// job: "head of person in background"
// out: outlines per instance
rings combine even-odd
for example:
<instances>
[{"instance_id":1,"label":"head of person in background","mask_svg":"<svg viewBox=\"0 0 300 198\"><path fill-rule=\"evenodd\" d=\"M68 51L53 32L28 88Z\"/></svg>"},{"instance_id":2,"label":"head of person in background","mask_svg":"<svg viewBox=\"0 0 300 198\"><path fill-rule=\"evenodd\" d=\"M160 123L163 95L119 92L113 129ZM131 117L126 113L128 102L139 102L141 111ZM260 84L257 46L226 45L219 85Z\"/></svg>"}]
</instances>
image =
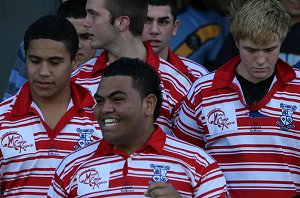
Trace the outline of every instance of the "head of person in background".
<instances>
[{"instance_id":1,"label":"head of person in background","mask_svg":"<svg viewBox=\"0 0 300 198\"><path fill-rule=\"evenodd\" d=\"M162 95L160 87L160 80L155 70L146 63L139 59L121 58L113 63L104 71L101 81L95 96L96 103L95 110L95 116L98 121L103 134L104 139L113 145L127 153L131 154L147 142L151 135L155 131L154 123L158 116L159 116L162 103Z\"/></svg>"},{"instance_id":2,"label":"head of person in background","mask_svg":"<svg viewBox=\"0 0 300 198\"><path fill-rule=\"evenodd\" d=\"M172 0L149 0L147 18L145 23L143 32L142 36L142 40L147 41L152 45L153 51L161 57L166 60L168 59L168 51L169 43L172 37L176 35L179 25L179 21L177 18L178 11L177 8L176 1Z\"/></svg>"},{"instance_id":3,"label":"head of person in background","mask_svg":"<svg viewBox=\"0 0 300 198\"><path fill-rule=\"evenodd\" d=\"M86 0L68 0L61 4L61 5L58 10L57 15L67 19L73 24L77 32L79 39L79 47L77 55L78 62L78 66L81 65L91 59L95 57L96 51L96 49L91 48L91 41L85 27L84 28L83 22L86 16L86 9L85 11Z\"/></svg>"},{"instance_id":4,"label":"head of person in background","mask_svg":"<svg viewBox=\"0 0 300 198\"><path fill-rule=\"evenodd\" d=\"M300 23L300 0L281 0L282 3L285 7L287 11L291 17L291 22L293 25L297 23Z\"/></svg>"},{"instance_id":5,"label":"head of person in background","mask_svg":"<svg viewBox=\"0 0 300 198\"><path fill-rule=\"evenodd\" d=\"M38 104L47 101L47 102L52 101L52 102L64 99L69 102L71 96L70 83L71 73L77 65L77 58L76 58L79 42L77 33L75 28L67 19L56 16L49 15L40 18L29 27L24 36L24 46L26 57L27 73L27 77L30 84L30 88L32 99Z\"/></svg>"},{"instance_id":6,"label":"head of person in background","mask_svg":"<svg viewBox=\"0 0 300 198\"><path fill-rule=\"evenodd\" d=\"M91 46L96 49L100 49L99 48L107 50L113 54L119 53L118 50L120 50L120 46L131 42L130 46L134 46L140 42L140 37L143 31L143 28L147 13L147 1L141 0L87 0L86 11L87 9L87 16L84 22L86 28L90 35L91 41Z\"/></svg>"},{"instance_id":7,"label":"head of person in background","mask_svg":"<svg viewBox=\"0 0 300 198\"><path fill-rule=\"evenodd\" d=\"M241 61L237 67L236 72L247 80L253 83L257 83L271 77L275 71L275 65L278 59L281 45L289 30L290 18L284 7L280 1L269 0L265 1L251 1L249 0L244 3L241 8L239 1L232 1L231 11L232 15L232 21L230 29L233 36L240 55Z\"/></svg>"}]
</instances>

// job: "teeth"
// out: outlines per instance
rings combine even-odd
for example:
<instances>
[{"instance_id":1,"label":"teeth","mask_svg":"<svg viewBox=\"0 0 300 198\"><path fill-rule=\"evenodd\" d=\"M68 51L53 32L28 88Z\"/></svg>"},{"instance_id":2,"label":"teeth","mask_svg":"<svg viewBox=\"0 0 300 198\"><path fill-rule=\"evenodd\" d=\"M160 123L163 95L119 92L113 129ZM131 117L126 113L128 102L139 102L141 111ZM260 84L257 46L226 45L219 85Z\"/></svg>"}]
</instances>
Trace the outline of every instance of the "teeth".
<instances>
[{"instance_id":1,"label":"teeth","mask_svg":"<svg viewBox=\"0 0 300 198\"><path fill-rule=\"evenodd\" d=\"M104 119L104 125L110 127L111 126L115 126L117 124L118 120L116 119L111 119L113 118L109 119Z\"/></svg>"}]
</instances>

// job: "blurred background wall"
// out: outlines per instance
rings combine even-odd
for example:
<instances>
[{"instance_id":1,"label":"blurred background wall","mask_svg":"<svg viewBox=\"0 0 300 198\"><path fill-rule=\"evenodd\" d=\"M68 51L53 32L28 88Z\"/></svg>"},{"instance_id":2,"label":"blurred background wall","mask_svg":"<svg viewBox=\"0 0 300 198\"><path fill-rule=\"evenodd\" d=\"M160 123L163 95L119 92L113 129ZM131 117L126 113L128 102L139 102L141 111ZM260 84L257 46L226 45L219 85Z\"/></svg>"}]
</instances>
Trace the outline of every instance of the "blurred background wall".
<instances>
[{"instance_id":1,"label":"blurred background wall","mask_svg":"<svg viewBox=\"0 0 300 198\"><path fill-rule=\"evenodd\" d=\"M23 36L28 26L38 18L41 16L49 14L56 14L56 11L60 4L60 0L0 0L0 68L1 66L0 75L0 101L1 101L5 89L8 83L8 78L12 67L16 58L19 46L19 45L23 39Z\"/></svg>"}]
</instances>

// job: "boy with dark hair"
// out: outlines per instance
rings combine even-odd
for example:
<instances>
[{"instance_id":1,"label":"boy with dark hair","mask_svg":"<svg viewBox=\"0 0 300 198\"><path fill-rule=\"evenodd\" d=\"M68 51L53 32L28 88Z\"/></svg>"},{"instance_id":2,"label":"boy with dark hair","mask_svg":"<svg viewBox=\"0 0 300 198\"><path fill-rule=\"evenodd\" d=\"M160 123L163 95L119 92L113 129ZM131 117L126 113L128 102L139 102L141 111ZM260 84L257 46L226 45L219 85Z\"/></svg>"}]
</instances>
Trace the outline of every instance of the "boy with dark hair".
<instances>
[{"instance_id":1,"label":"boy with dark hair","mask_svg":"<svg viewBox=\"0 0 300 198\"><path fill-rule=\"evenodd\" d=\"M142 35L142 39L149 42L152 47L154 52L162 58L170 63L175 66L193 82L204 75L209 72L202 66L188 59L178 55L174 54L168 46L170 41L173 36L175 36L179 27L179 21L177 18L178 9L177 11L176 1L172 0L149 0L147 19L144 26L144 30Z\"/></svg>"},{"instance_id":2,"label":"boy with dark hair","mask_svg":"<svg viewBox=\"0 0 300 198\"><path fill-rule=\"evenodd\" d=\"M45 197L48 191L55 169L63 158L68 154L75 150L83 147L102 137L98 124L93 115L94 100L88 91L79 85L70 82L71 73L77 62L76 56L78 48L78 36L74 27L68 20L55 16L45 16L40 18L31 25L26 32L24 38L24 47L26 55L27 73L28 80L21 89L18 94L6 100L0 104L0 171L1 195L5 197L12 197L16 196L29 197Z\"/></svg>"},{"instance_id":3,"label":"boy with dark hair","mask_svg":"<svg viewBox=\"0 0 300 198\"><path fill-rule=\"evenodd\" d=\"M161 114L156 121L166 133L171 134L173 122L177 118L179 107L183 98L191 85L191 81L181 72L174 66L159 58L153 51L149 43L143 43L141 36L146 18L148 5L147 1L143 0L87 0L86 11L87 9L87 16L84 23L88 32L91 36L91 46L94 48L100 48L105 50L100 56L90 61L76 71L72 77L75 82L82 85L88 89L94 94L98 88L101 77L104 70L109 64L122 57L138 58L144 60L158 72L161 79L161 83L163 94L163 102Z\"/></svg>"},{"instance_id":4,"label":"boy with dark hair","mask_svg":"<svg viewBox=\"0 0 300 198\"><path fill-rule=\"evenodd\" d=\"M201 149L169 136L154 124L162 104L162 93L160 87L160 79L153 67L138 59L122 58L110 64L104 72L98 89L95 95L96 102L95 115L103 133L103 139L88 146L66 157L58 168L49 191L48 197L153 197L195 197L199 198L212 197L225 197L227 191L225 180L216 162Z\"/></svg>"}]
</instances>

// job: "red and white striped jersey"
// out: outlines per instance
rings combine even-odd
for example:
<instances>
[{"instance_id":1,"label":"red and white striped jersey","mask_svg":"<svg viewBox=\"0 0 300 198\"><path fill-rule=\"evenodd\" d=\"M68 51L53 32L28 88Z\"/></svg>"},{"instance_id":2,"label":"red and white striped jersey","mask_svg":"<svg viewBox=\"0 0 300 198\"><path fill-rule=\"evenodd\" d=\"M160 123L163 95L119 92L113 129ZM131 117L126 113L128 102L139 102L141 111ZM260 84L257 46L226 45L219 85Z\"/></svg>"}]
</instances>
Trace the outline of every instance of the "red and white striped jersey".
<instances>
[{"instance_id":1,"label":"red and white striped jersey","mask_svg":"<svg viewBox=\"0 0 300 198\"><path fill-rule=\"evenodd\" d=\"M200 148L187 143L181 140L167 136L159 127L144 146L134 153L129 155L120 150L114 148L114 146L103 140L94 143L80 150L73 153L64 159L57 169L48 194L49 197L135 197L142 197L150 184L154 182L166 182L171 183L176 190L184 197L226 197L227 188L226 187L225 179L216 162Z\"/></svg>"},{"instance_id":2,"label":"red and white striped jersey","mask_svg":"<svg viewBox=\"0 0 300 198\"><path fill-rule=\"evenodd\" d=\"M170 63L180 70L183 74L189 78L192 83L196 81L199 78L207 74L208 72L206 68L199 64L187 58L177 55L172 52L170 48L168 50L168 62Z\"/></svg>"},{"instance_id":3,"label":"red and white striped jersey","mask_svg":"<svg viewBox=\"0 0 300 198\"><path fill-rule=\"evenodd\" d=\"M147 55L146 62L150 65L157 71L159 76L160 76L163 96L163 101L161 113L160 117L156 121L164 131L168 134L172 134L173 120L175 120L178 115L179 108L192 83L189 79L174 66L160 58L154 53L150 44L144 43L147 50ZM104 51L99 57L91 60L74 71L72 76L72 80L86 88L90 90L93 95L96 93L99 84L103 73L105 69L109 65L108 52Z\"/></svg>"},{"instance_id":4,"label":"red and white striped jersey","mask_svg":"<svg viewBox=\"0 0 300 198\"><path fill-rule=\"evenodd\" d=\"M300 71L294 69L283 61L279 59L276 65L276 74L268 93L262 100L251 106L246 105L241 87L235 76L235 68L240 62L240 58L236 57L213 73L207 75L195 82L191 88L181 108L174 132L175 136L194 144L202 147L215 158L225 176L231 196L239 198L256 197L289 198L300 192Z\"/></svg>"},{"instance_id":5,"label":"red and white striped jersey","mask_svg":"<svg viewBox=\"0 0 300 198\"><path fill-rule=\"evenodd\" d=\"M64 157L70 153L103 137L98 124L93 115L93 107L95 103L93 98L86 89L74 83L71 83L72 99L66 113L61 119L55 128L51 129L44 121L42 113L35 103L31 100L29 84L28 81L16 96L9 98L0 104L0 159L1 197L46 197L56 168Z\"/></svg>"}]
</instances>

